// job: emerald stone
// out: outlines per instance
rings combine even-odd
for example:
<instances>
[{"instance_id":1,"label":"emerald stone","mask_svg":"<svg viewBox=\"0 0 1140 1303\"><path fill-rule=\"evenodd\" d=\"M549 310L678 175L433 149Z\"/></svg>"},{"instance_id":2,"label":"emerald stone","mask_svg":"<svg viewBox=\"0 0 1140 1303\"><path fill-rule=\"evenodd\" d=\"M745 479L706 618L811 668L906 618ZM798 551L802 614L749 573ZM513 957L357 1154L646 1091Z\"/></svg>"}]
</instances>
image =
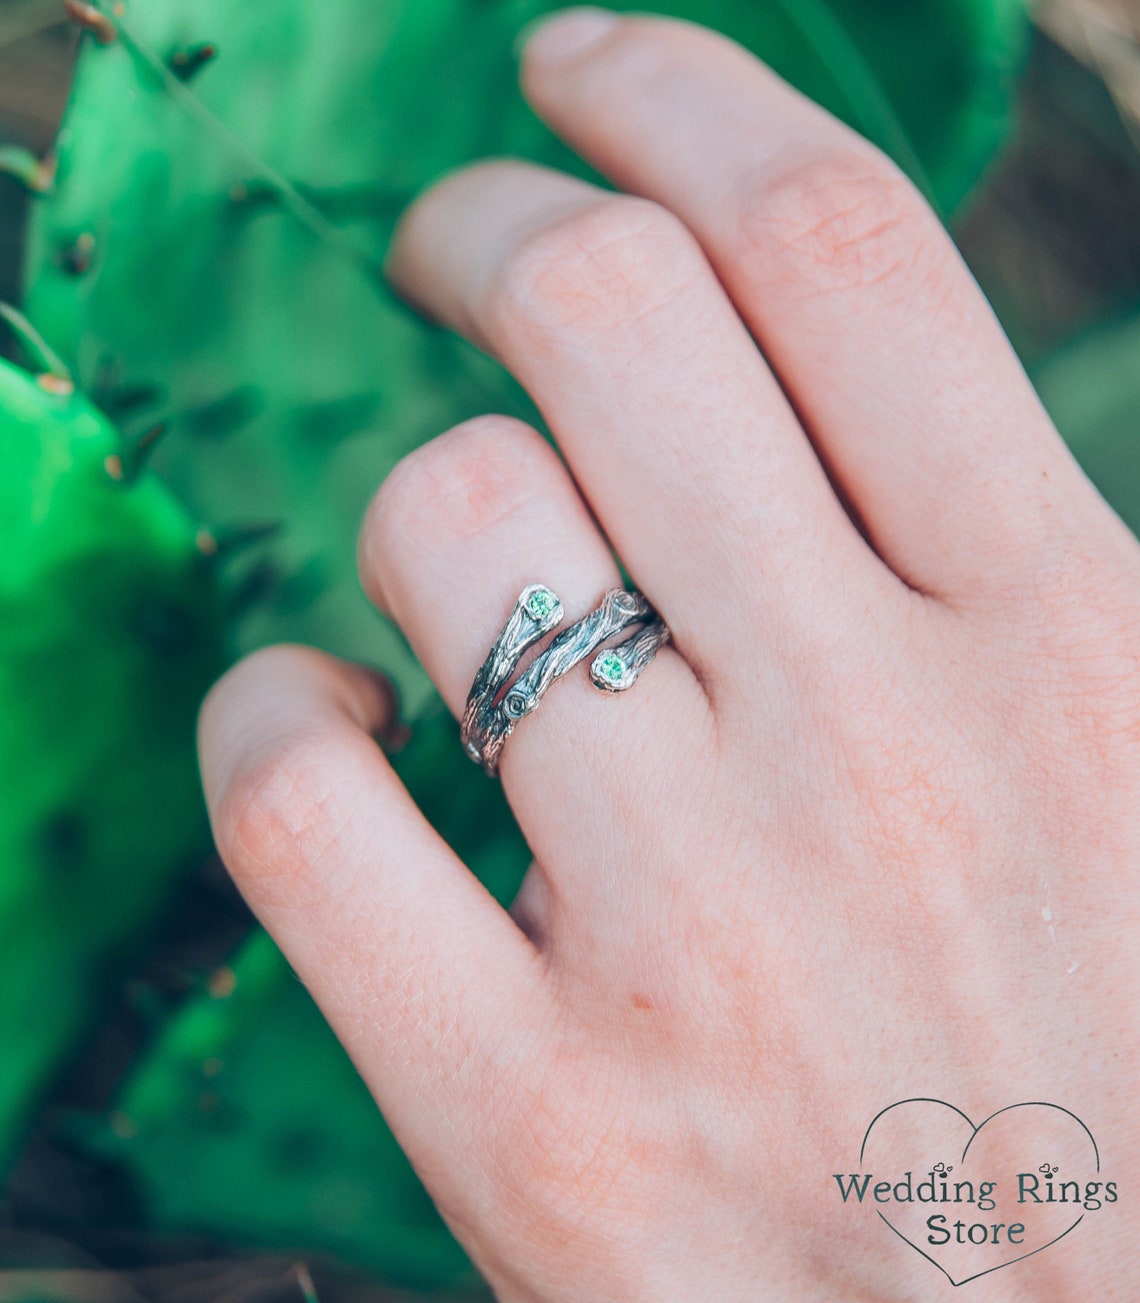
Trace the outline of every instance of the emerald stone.
<instances>
[{"instance_id":1,"label":"emerald stone","mask_svg":"<svg viewBox=\"0 0 1140 1303\"><path fill-rule=\"evenodd\" d=\"M620 657L615 652L606 652L596 662L596 672L608 681L615 683L619 682L625 677L625 666Z\"/></svg>"},{"instance_id":2,"label":"emerald stone","mask_svg":"<svg viewBox=\"0 0 1140 1303\"><path fill-rule=\"evenodd\" d=\"M533 618L540 623L546 619L557 605L558 599L549 589L539 587L530 593L526 603L526 609Z\"/></svg>"}]
</instances>

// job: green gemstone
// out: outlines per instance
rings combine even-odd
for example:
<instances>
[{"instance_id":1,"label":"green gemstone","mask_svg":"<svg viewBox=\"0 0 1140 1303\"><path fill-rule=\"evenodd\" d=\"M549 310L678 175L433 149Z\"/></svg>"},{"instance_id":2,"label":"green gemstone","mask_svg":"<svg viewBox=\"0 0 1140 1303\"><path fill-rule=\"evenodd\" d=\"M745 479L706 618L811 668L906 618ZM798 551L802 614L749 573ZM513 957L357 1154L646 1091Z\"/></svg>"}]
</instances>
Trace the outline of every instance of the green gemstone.
<instances>
[{"instance_id":1,"label":"green gemstone","mask_svg":"<svg viewBox=\"0 0 1140 1303\"><path fill-rule=\"evenodd\" d=\"M596 667L600 676L611 682L620 682L625 674L625 665L617 653L607 652L599 660Z\"/></svg>"},{"instance_id":2,"label":"green gemstone","mask_svg":"<svg viewBox=\"0 0 1140 1303\"><path fill-rule=\"evenodd\" d=\"M557 599L551 591L545 588L538 588L530 594L527 600L526 607L530 615L537 621L541 622L554 610L557 604Z\"/></svg>"}]
</instances>

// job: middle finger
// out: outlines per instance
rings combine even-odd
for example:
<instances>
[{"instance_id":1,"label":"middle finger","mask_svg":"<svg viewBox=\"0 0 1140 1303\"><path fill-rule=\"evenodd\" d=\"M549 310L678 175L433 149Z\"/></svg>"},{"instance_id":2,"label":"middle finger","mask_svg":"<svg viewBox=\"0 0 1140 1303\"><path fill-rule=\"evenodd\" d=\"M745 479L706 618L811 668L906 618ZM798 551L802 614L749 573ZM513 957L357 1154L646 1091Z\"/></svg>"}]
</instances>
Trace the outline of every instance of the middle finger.
<instances>
[{"instance_id":1,"label":"middle finger","mask_svg":"<svg viewBox=\"0 0 1140 1303\"><path fill-rule=\"evenodd\" d=\"M389 276L404 295L499 358L530 392L552 430L585 497L635 580L667 619L679 648L712 687L740 644L742 620L759 619L767 640L781 632L798 641L818 626L822 600L836 609L868 603L871 587L898 588L898 582L868 548L843 510L802 428L691 233L670 212L646 200L614 195L550 170L512 161L493 161L451 175L418 200L400 222L389 258Z\"/></svg>"}]
</instances>

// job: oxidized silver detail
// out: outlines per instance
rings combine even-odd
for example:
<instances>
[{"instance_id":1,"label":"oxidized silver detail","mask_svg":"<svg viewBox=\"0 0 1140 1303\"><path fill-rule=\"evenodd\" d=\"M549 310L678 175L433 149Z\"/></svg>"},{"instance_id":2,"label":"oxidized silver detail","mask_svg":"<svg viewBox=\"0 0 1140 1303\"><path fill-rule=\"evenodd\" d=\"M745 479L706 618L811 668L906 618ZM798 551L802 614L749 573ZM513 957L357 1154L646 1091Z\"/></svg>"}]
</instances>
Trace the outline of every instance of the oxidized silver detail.
<instances>
[{"instance_id":1,"label":"oxidized silver detail","mask_svg":"<svg viewBox=\"0 0 1140 1303\"><path fill-rule=\"evenodd\" d=\"M598 608L560 633L507 692L497 701L523 654L561 621L564 609L555 597L555 605L539 619L531 608L534 593L554 595L542 585L531 585L521 593L508 620L476 676L464 712L461 735L467 754L493 776L497 772L498 760L506 740L518 722L534 711L553 682L592 654L607 640L636 623L648 622L642 632L613 649L627 668L620 687L592 675L594 684L606 691L623 691L632 685L670 633L643 595L616 588L607 593ZM547 603L543 598L536 605L540 612Z\"/></svg>"},{"instance_id":2,"label":"oxidized silver detail","mask_svg":"<svg viewBox=\"0 0 1140 1303\"><path fill-rule=\"evenodd\" d=\"M514 671L523 654L562 621L564 613L562 603L552 591L540 584L531 584L521 592L509 617L477 674L468 696L461 728L461 736L468 755L486 768L485 755L498 729L495 699ZM547 614L539 616L530 609L533 599L539 593L547 594L554 599Z\"/></svg>"},{"instance_id":3,"label":"oxidized silver detail","mask_svg":"<svg viewBox=\"0 0 1140 1303\"><path fill-rule=\"evenodd\" d=\"M632 638L597 654L591 666L590 675L592 683L603 692L618 693L626 691L634 685L641 674L654 658L658 649L668 641L671 635L668 628L660 618L655 618L649 625Z\"/></svg>"}]
</instances>

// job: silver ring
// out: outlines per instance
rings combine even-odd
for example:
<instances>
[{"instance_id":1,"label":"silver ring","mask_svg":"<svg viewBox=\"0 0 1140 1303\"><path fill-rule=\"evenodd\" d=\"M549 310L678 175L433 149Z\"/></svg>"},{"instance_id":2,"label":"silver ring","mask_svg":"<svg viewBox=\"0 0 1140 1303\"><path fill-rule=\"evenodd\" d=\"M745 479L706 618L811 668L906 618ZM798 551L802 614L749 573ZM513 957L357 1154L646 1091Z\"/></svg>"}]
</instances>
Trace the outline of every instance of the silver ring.
<instances>
[{"instance_id":1,"label":"silver ring","mask_svg":"<svg viewBox=\"0 0 1140 1303\"><path fill-rule=\"evenodd\" d=\"M600 690L613 694L630 689L671 634L642 593L616 589L608 591L597 609L560 632L511 687L507 686L525 652L561 623L565 611L557 595L543 584L531 584L523 590L476 676L468 695L460 735L467 754L490 775L495 775L503 746L517 723L535 710L552 683L594 652L590 680ZM639 633L609 648L598 650L604 642L635 624L646 624Z\"/></svg>"}]
</instances>

